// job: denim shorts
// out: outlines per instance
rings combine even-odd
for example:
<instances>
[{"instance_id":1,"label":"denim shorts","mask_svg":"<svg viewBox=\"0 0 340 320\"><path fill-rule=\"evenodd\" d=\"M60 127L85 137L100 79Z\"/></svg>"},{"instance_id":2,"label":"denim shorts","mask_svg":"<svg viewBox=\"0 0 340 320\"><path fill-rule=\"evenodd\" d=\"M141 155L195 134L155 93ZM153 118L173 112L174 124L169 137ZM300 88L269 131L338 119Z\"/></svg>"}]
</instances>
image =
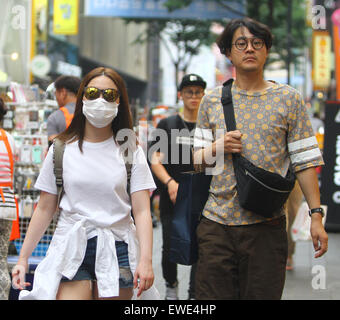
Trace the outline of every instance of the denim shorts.
<instances>
[{"instance_id":1,"label":"denim shorts","mask_svg":"<svg viewBox=\"0 0 340 320\"><path fill-rule=\"evenodd\" d=\"M67 281L92 280L96 280L95 269L96 250L97 244L97 236L88 240L87 245L85 256L83 261L75 275L72 279L68 279L64 277L60 280L63 282ZM118 260L120 277L119 275L119 288L133 288L133 277L132 273L130 269L128 257L128 246L125 242L121 241L115 241L116 248L116 252Z\"/></svg>"}]
</instances>

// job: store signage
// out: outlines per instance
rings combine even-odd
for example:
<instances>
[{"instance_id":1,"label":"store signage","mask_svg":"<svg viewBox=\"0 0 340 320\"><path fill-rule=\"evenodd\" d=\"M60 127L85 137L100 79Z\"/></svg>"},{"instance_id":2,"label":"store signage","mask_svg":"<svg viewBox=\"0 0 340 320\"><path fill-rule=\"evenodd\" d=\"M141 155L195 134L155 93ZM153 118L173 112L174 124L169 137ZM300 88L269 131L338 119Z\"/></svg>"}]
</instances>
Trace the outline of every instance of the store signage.
<instances>
[{"instance_id":1,"label":"store signage","mask_svg":"<svg viewBox=\"0 0 340 320\"><path fill-rule=\"evenodd\" d=\"M339 100L340 100L340 27L334 24L333 27L333 42L334 48L335 66L335 70L336 88L336 99Z\"/></svg>"},{"instance_id":2,"label":"store signage","mask_svg":"<svg viewBox=\"0 0 340 320\"><path fill-rule=\"evenodd\" d=\"M310 27L312 26L312 10L313 0L305 0L306 16L306 24L309 28Z\"/></svg>"},{"instance_id":3,"label":"store signage","mask_svg":"<svg viewBox=\"0 0 340 320\"><path fill-rule=\"evenodd\" d=\"M51 68L51 64L50 60L47 56L41 55L37 55L32 59L31 64L31 71L34 76L42 77L46 76L49 72Z\"/></svg>"},{"instance_id":4,"label":"store signage","mask_svg":"<svg viewBox=\"0 0 340 320\"><path fill-rule=\"evenodd\" d=\"M57 73L64 75L75 76L80 78L82 73L82 71L81 67L62 61L58 61L57 68Z\"/></svg>"},{"instance_id":5,"label":"store signage","mask_svg":"<svg viewBox=\"0 0 340 320\"><path fill-rule=\"evenodd\" d=\"M78 34L78 29L79 7L79 0L54 0L53 15L53 31L55 34L70 35L74 35Z\"/></svg>"},{"instance_id":6,"label":"store signage","mask_svg":"<svg viewBox=\"0 0 340 320\"><path fill-rule=\"evenodd\" d=\"M329 33L326 31L314 31L313 34L313 78L314 90L325 89L329 87L331 79L331 39Z\"/></svg>"},{"instance_id":7,"label":"store signage","mask_svg":"<svg viewBox=\"0 0 340 320\"><path fill-rule=\"evenodd\" d=\"M321 203L328 206L327 212L326 227L329 231L336 232L340 232L340 102L327 102L325 109L325 128L324 145L323 156L325 165L322 169L321 178Z\"/></svg>"},{"instance_id":8,"label":"store signage","mask_svg":"<svg viewBox=\"0 0 340 320\"><path fill-rule=\"evenodd\" d=\"M340 9L338 9L334 11L331 17L331 19L334 25L338 26L339 28L340 24Z\"/></svg>"},{"instance_id":9,"label":"store signage","mask_svg":"<svg viewBox=\"0 0 340 320\"><path fill-rule=\"evenodd\" d=\"M233 0L226 2L230 10L217 3L217 1L199 0L192 1L192 3L187 7L169 12L167 8L163 5L166 0L85 0L85 16L102 16L119 17L142 18L148 18L169 19L173 18L182 19L213 19L238 18L245 13L245 1ZM237 14L238 11L242 14Z\"/></svg>"}]
</instances>

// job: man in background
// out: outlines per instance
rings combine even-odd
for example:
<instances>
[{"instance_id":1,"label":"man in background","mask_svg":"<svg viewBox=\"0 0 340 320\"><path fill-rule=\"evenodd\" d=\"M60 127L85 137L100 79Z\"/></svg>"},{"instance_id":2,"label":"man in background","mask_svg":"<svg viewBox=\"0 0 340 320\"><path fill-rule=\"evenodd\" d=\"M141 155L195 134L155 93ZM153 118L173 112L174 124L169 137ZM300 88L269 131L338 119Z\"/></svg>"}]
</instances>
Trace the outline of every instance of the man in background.
<instances>
[{"instance_id":1,"label":"man in background","mask_svg":"<svg viewBox=\"0 0 340 320\"><path fill-rule=\"evenodd\" d=\"M72 121L75 108L76 99L81 80L79 78L72 76L63 76L58 77L54 83L55 89L55 95L57 103L58 103L59 109L55 111L48 117L47 124L48 141L50 145L55 137L66 129Z\"/></svg>"},{"instance_id":2,"label":"man in background","mask_svg":"<svg viewBox=\"0 0 340 320\"><path fill-rule=\"evenodd\" d=\"M162 263L163 276L166 282L166 300L178 300L178 291L177 264L171 261L170 252L170 244L172 220L174 215L174 206L176 200L179 183L178 183L181 173L194 170L191 153L187 159L189 161L185 161L182 151L186 150L190 151L193 146L193 139L198 109L206 87L206 82L199 76L195 74L188 74L183 77L178 89L178 97L183 100L184 107L183 114L177 114L161 120L157 127L158 130L162 129L166 132L168 145L167 147L167 156L158 150L153 153L151 167L153 172L162 185L160 188L160 219L162 224L163 240ZM193 265L191 270L188 299L195 299L194 281L196 265ZM175 135L174 130L180 131L179 135L175 138L170 136ZM179 154L178 158L171 156L178 150ZM186 135L183 134L186 130Z\"/></svg>"}]
</instances>

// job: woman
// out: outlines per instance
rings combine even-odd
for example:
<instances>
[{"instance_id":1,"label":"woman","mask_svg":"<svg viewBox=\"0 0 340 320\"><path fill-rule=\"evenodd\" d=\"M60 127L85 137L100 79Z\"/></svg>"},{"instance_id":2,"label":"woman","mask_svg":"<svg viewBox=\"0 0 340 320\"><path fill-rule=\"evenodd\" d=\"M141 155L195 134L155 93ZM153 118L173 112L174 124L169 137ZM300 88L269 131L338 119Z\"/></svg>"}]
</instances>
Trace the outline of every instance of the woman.
<instances>
[{"instance_id":1,"label":"woman","mask_svg":"<svg viewBox=\"0 0 340 320\"><path fill-rule=\"evenodd\" d=\"M127 175L122 152L123 143L117 139L122 131L129 132L133 139L132 122L126 87L121 77L113 69L103 68L96 68L85 76L78 91L75 113L71 124L58 138L66 143L63 160L63 174L64 194L60 203L60 213L57 226L47 254L35 271L33 291L29 292L25 290L20 293L20 299L92 299L107 298L132 299L134 287L138 298L148 290L148 299L158 298L158 292L153 286L154 276L152 266L152 224L149 203L149 191L155 188L153 180L141 147L132 144L133 159L130 183L130 196L127 191ZM50 148L35 186L41 193L40 199L29 226L18 261L12 272L14 284L22 289L28 283L24 283L24 271L27 267L27 259L50 223L57 205L57 191L53 169L53 148Z\"/></svg>"},{"instance_id":2,"label":"woman","mask_svg":"<svg viewBox=\"0 0 340 320\"><path fill-rule=\"evenodd\" d=\"M9 194L8 192L8 188L13 188L13 167L14 141L13 137L7 132L0 128L0 203L0 210L4 210L4 207L12 206L16 212L16 205L13 193ZM11 282L7 264L7 259L10 236L13 239L11 234L13 223L19 223L16 221L14 222L10 220L2 218L1 211L0 213L0 300L8 300ZM0 97L0 121L1 123L7 111L4 101Z\"/></svg>"}]
</instances>

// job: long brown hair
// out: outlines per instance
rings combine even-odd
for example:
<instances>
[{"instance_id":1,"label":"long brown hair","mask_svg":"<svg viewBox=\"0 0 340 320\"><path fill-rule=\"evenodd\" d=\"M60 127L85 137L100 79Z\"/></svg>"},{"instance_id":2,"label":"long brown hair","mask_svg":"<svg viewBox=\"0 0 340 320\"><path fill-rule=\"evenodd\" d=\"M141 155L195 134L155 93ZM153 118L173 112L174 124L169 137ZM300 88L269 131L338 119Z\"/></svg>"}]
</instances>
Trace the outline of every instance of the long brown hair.
<instances>
[{"instance_id":1,"label":"long brown hair","mask_svg":"<svg viewBox=\"0 0 340 320\"><path fill-rule=\"evenodd\" d=\"M130 129L133 133L133 126L132 117L129 105L127 90L123 79L117 72L110 68L98 67L89 72L83 79L78 90L76 103L74 116L70 125L65 131L58 135L58 138L66 143L70 143L78 140L79 148L82 152L82 148L85 130L85 125L86 119L83 113L83 99L84 89L92 79L103 75L111 79L115 83L120 94L120 101L118 109L118 114L112 122L111 127L115 137L120 129ZM121 144L124 142L116 141Z\"/></svg>"}]
</instances>

